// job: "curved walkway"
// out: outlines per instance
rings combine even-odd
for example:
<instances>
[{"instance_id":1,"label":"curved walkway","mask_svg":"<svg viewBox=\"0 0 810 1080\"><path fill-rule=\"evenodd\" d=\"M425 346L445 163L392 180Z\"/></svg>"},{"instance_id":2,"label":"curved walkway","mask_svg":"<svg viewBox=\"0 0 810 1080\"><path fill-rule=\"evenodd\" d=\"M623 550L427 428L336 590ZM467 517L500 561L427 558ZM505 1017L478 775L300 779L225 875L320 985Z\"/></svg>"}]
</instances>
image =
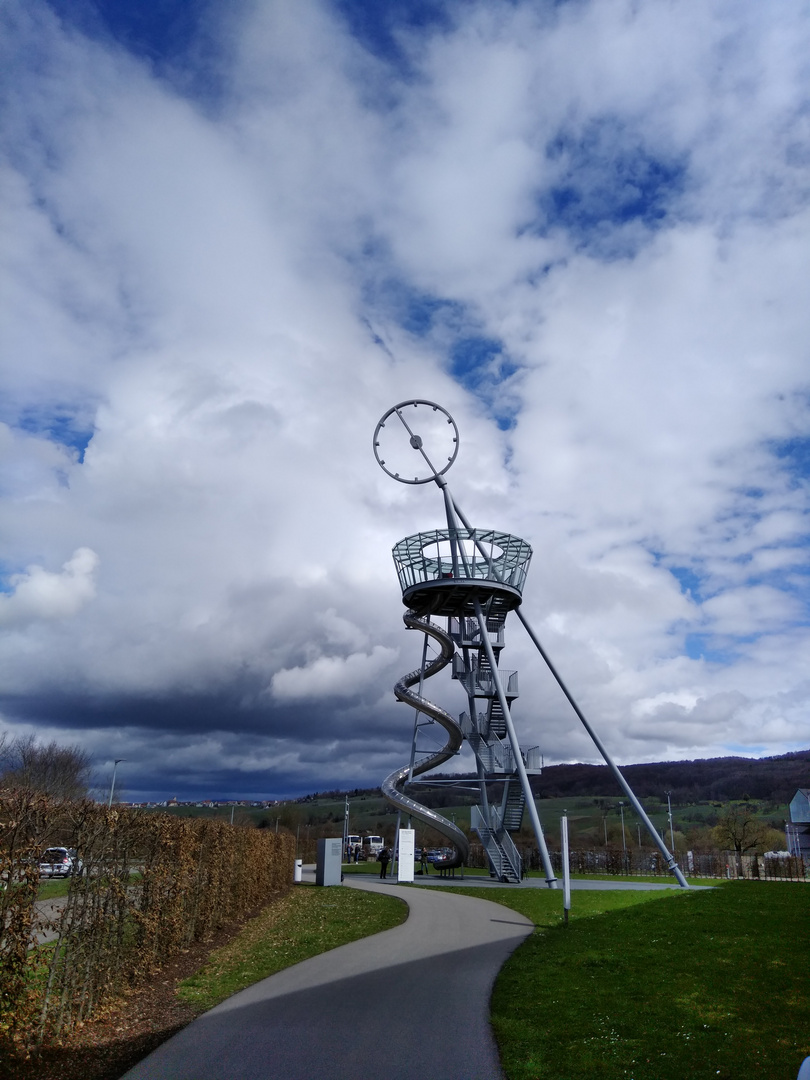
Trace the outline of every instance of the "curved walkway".
<instances>
[{"instance_id":1,"label":"curved walkway","mask_svg":"<svg viewBox=\"0 0 810 1080\"><path fill-rule=\"evenodd\" d=\"M346 886L398 896L407 902L411 914L400 926L309 959L249 987L198 1018L128 1072L122 1080L379 1080L500 1080L502 1074L489 1022L489 997L497 973L509 955L532 931L533 925L521 915L495 903L435 890L406 888L375 881L351 881L347 875Z\"/></svg>"}]
</instances>

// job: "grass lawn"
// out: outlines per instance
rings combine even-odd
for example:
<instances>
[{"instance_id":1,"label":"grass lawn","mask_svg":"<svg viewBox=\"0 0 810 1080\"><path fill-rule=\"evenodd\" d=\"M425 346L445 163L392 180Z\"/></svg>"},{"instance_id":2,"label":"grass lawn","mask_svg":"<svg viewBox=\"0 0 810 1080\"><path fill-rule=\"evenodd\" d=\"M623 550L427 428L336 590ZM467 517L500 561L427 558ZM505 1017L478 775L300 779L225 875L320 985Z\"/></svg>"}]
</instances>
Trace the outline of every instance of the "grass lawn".
<instances>
[{"instance_id":1,"label":"grass lawn","mask_svg":"<svg viewBox=\"0 0 810 1080\"><path fill-rule=\"evenodd\" d=\"M184 1000L202 1009L209 1009L231 995L264 978L301 961L339 946L399 925L408 916L407 906L397 898L346 888L322 888L299 884L282 901L275 903L254 919L227 945L211 954L203 969L180 984L177 994Z\"/></svg>"},{"instance_id":2,"label":"grass lawn","mask_svg":"<svg viewBox=\"0 0 810 1080\"><path fill-rule=\"evenodd\" d=\"M521 913L534 922L538 928L553 928L561 926L563 921L563 889L511 889L508 885L501 888L466 886L457 888L452 886L452 891L503 904ZM577 920L655 901L671 896L668 891L636 891L626 890L616 891L578 891L572 895L571 922Z\"/></svg>"},{"instance_id":3,"label":"grass lawn","mask_svg":"<svg viewBox=\"0 0 810 1080\"><path fill-rule=\"evenodd\" d=\"M70 878L55 878L41 881L39 887L37 894L37 900L41 901L54 899L68 894L71 880Z\"/></svg>"},{"instance_id":4,"label":"grass lawn","mask_svg":"<svg viewBox=\"0 0 810 1080\"><path fill-rule=\"evenodd\" d=\"M810 1048L810 889L799 883L731 882L701 893L574 893L569 928L559 925L560 899L542 891L462 890L503 902L535 920L539 929L512 955L499 976L492 998L492 1022L507 1080L756 1080L793 1079Z\"/></svg>"}]
</instances>

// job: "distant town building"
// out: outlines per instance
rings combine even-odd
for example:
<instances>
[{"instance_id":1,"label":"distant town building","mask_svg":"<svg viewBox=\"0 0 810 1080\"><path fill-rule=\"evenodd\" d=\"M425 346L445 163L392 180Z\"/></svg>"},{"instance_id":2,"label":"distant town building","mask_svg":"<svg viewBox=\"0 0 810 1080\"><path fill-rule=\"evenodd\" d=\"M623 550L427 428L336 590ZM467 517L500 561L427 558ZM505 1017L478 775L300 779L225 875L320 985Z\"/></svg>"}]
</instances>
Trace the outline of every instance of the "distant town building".
<instances>
[{"instance_id":1,"label":"distant town building","mask_svg":"<svg viewBox=\"0 0 810 1080\"><path fill-rule=\"evenodd\" d=\"M806 862L810 862L810 789L799 789L790 803L789 809L790 815L790 821L786 826L787 847L793 857L802 857Z\"/></svg>"}]
</instances>

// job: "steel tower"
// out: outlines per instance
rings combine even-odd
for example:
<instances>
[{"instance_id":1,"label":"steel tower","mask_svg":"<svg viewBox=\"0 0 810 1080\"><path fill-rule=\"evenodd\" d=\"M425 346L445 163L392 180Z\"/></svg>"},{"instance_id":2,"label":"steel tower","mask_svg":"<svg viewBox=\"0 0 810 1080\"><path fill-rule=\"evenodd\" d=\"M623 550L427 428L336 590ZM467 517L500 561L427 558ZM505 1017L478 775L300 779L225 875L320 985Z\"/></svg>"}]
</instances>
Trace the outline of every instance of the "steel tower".
<instances>
[{"instance_id":1,"label":"steel tower","mask_svg":"<svg viewBox=\"0 0 810 1080\"><path fill-rule=\"evenodd\" d=\"M521 827L524 810L529 814L549 887L555 887L556 880L528 778L539 770L538 752L519 748L510 708L518 693L517 672L499 668L507 617L513 610L681 885L688 888L685 878L640 803L577 705L521 611L522 594L533 550L525 540L507 533L472 527L451 495L445 475L458 454L459 434L453 417L439 405L423 399L411 399L389 409L375 428L373 446L378 465L396 481L413 485L435 482L443 496L447 528L409 535L394 546L393 555L406 608L405 625L425 634L421 665L396 683L395 696L417 709L411 762L388 776L381 786L384 797L401 811L433 827L450 841L456 853L442 864L447 869L465 864L469 850L468 838L454 823L418 802L403 790L414 778L440 766L458 753L465 739L475 754L480 804L472 808L471 824L485 848L492 872L500 881L521 881L522 861L510 835ZM469 710L456 719L424 695L424 682L448 665L466 693ZM417 737L420 724L439 723L448 736L444 747L418 760ZM497 802L489 798L493 782L502 786ZM439 651L435 658L427 659L431 639Z\"/></svg>"}]
</instances>

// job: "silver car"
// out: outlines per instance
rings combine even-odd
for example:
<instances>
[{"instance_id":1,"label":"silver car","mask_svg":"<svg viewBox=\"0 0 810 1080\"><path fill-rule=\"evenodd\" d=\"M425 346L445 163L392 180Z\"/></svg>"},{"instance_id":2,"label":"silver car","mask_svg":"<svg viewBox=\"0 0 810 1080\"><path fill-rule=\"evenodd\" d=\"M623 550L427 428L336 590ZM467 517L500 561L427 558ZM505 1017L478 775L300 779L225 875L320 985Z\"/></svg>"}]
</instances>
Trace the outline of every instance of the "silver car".
<instances>
[{"instance_id":1,"label":"silver car","mask_svg":"<svg viewBox=\"0 0 810 1080\"><path fill-rule=\"evenodd\" d=\"M40 877L67 877L73 875L82 875L83 863L78 857L76 850L63 847L53 847L46 850L41 857L39 864Z\"/></svg>"}]
</instances>

